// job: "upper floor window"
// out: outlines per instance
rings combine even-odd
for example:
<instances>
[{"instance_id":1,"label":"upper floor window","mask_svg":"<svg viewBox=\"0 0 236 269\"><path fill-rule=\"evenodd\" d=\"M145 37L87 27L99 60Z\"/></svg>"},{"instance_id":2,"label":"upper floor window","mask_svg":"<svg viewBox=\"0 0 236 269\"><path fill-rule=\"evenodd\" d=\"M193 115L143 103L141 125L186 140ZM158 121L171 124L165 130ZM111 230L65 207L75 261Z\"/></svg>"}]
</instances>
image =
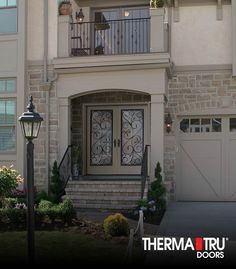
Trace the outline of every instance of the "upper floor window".
<instances>
[{"instance_id":1,"label":"upper floor window","mask_svg":"<svg viewBox=\"0 0 236 269\"><path fill-rule=\"evenodd\" d=\"M14 79L0 79L0 94L5 93L12 93L16 92L16 80Z\"/></svg>"},{"instance_id":2,"label":"upper floor window","mask_svg":"<svg viewBox=\"0 0 236 269\"><path fill-rule=\"evenodd\" d=\"M0 34L15 33L17 32L17 0L0 0Z\"/></svg>"},{"instance_id":3,"label":"upper floor window","mask_svg":"<svg viewBox=\"0 0 236 269\"><path fill-rule=\"evenodd\" d=\"M16 103L15 99L0 99L0 151L7 152L14 151L16 148Z\"/></svg>"}]
</instances>

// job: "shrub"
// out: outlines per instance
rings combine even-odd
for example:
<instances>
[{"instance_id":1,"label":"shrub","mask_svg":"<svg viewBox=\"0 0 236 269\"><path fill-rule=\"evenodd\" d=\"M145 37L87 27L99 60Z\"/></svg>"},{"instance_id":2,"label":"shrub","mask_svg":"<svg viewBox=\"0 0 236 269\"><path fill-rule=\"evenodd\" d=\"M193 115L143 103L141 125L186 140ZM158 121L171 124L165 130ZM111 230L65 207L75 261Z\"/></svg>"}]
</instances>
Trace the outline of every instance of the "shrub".
<instances>
[{"instance_id":1,"label":"shrub","mask_svg":"<svg viewBox=\"0 0 236 269\"><path fill-rule=\"evenodd\" d=\"M23 182L23 180L16 170L12 169L12 167L8 167L4 166L0 168L0 200L4 198L5 197L10 196L16 188L17 188L18 184Z\"/></svg>"},{"instance_id":2,"label":"shrub","mask_svg":"<svg viewBox=\"0 0 236 269\"><path fill-rule=\"evenodd\" d=\"M18 199L16 198L4 198L2 201L2 207L5 208L13 208L15 207L17 203L19 203Z\"/></svg>"},{"instance_id":3,"label":"shrub","mask_svg":"<svg viewBox=\"0 0 236 269\"><path fill-rule=\"evenodd\" d=\"M163 213L165 211L166 205L165 195L166 193L166 189L162 182L162 178L161 173L162 170L159 162L158 161L155 171L155 176L156 180L152 182L150 188L148 192L148 201L154 201L156 207L159 212L159 213Z\"/></svg>"},{"instance_id":4,"label":"shrub","mask_svg":"<svg viewBox=\"0 0 236 269\"><path fill-rule=\"evenodd\" d=\"M38 226L41 227L46 224L54 225L57 220L61 225L66 224L71 224L73 219L76 217L76 212L70 200L66 200L62 203L58 204L54 204L49 201L43 200L35 210L35 221ZM27 209L25 205L19 206L16 205L14 208L8 208L0 209L0 226L7 227L14 227L12 228L20 227L26 223L26 219ZM49 226L52 227L54 226Z\"/></svg>"},{"instance_id":5,"label":"shrub","mask_svg":"<svg viewBox=\"0 0 236 269\"><path fill-rule=\"evenodd\" d=\"M45 192L47 191L39 191L41 192L36 192L35 197L35 202L37 205L43 200L48 200L49 202L49 197L47 193Z\"/></svg>"},{"instance_id":6,"label":"shrub","mask_svg":"<svg viewBox=\"0 0 236 269\"><path fill-rule=\"evenodd\" d=\"M62 196L64 191L63 184L63 183L60 177L59 170L56 160L53 165L51 180L50 179L49 196L50 200L54 203L59 203L61 200L61 196Z\"/></svg>"},{"instance_id":7,"label":"shrub","mask_svg":"<svg viewBox=\"0 0 236 269\"><path fill-rule=\"evenodd\" d=\"M38 209L41 210L49 209L53 207L53 203L47 200L41 200L41 201L38 206Z\"/></svg>"},{"instance_id":8,"label":"shrub","mask_svg":"<svg viewBox=\"0 0 236 269\"><path fill-rule=\"evenodd\" d=\"M129 233L129 225L127 220L122 214L118 213L116 213L116 214L108 216L104 221L103 225L104 229L106 235L117 236L127 236Z\"/></svg>"},{"instance_id":9,"label":"shrub","mask_svg":"<svg viewBox=\"0 0 236 269\"><path fill-rule=\"evenodd\" d=\"M0 224L22 224L26 223L26 210L24 209L8 208L4 208L6 209L0 209Z\"/></svg>"}]
</instances>

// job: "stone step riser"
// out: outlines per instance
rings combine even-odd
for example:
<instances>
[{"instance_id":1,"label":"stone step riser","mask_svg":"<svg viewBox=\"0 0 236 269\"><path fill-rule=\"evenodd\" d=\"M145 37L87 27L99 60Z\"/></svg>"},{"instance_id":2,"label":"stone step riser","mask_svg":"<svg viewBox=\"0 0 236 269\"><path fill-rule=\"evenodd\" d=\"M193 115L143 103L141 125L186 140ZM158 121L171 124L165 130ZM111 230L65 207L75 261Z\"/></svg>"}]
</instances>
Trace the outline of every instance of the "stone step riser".
<instances>
[{"instance_id":1,"label":"stone step riser","mask_svg":"<svg viewBox=\"0 0 236 269\"><path fill-rule=\"evenodd\" d=\"M75 207L79 209L123 209L132 209L136 207L138 202L141 198L141 182L130 181L125 182L117 181L119 182L109 181L69 181L66 190L66 196L63 198L67 197L72 200ZM147 190L145 190L145 195L147 194Z\"/></svg>"},{"instance_id":2,"label":"stone step riser","mask_svg":"<svg viewBox=\"0 0 236 269\"><path fill-rule=\"evenodd\" d=\"M101 209L122 210L122 209L124 210L128 210L132 209L136 207L136 205L116 205L112 204L114 205L108 204L86 204L74 203L75 208L78 209Z\"/></svg>"},{"instance_id":3,"label":"stone step riser","mask_svg":"<svg viewBox=\"0 0 236 269\"><path fill-rule=\"evenodd\" d=\"M138 201L140 199L140 195L133 196L127 197L129 196L115 196L99 195L93 196L75 195L68 195L67 193L67 197L72 200L91 200L98 200L115 201L121 201L125 202L132 201Z\"/></svg>"}]
</instances>

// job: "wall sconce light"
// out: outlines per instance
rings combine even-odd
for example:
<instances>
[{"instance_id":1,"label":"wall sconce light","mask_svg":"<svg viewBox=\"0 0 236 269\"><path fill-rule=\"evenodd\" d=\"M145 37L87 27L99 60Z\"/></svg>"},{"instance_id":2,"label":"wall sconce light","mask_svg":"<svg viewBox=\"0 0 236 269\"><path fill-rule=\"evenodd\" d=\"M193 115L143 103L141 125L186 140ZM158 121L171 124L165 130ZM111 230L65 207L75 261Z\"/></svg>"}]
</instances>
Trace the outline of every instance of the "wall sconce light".
<instances>
[{"instance_id":1,"label":"wall sconce light","mask_svg":"<svg viewBox=\"0 0 236 269\"><path fill-rule=\"evenodd\" d=\"M83 15L82 7L79 12L78 14L76 11L76 19L78 22L79 23L83 23L84 17L84 13Z\"/></svg>"},{"instance_id":2,"label":"wall sconce light","mask_svg":"<svg viewBox=\"0 0 236 269\"><path fill-rule=\"evenodd\" d=\"M167 117L166 115L165 122L166 132L169 133L171 132L172 126L173 121L172 120L170 113L168 111Z\"/></svg>"}]
</instances>

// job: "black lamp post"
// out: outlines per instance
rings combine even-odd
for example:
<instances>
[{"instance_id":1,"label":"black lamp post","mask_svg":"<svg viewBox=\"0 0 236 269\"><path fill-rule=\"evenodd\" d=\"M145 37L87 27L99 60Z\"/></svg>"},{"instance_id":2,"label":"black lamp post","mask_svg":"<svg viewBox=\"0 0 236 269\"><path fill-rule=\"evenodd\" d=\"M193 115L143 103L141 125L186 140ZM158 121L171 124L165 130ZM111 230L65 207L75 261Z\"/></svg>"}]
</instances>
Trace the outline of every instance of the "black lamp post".
<instances>
[{"instance_id":1,"label":"black lamp post","mask_svg":"<svg viewBox=\"0 0 236 269\"><path fill-rule=\"evenodd\" d=\"M28 111L23 113L19 119L22 129L23 134L27 140L27 223L28 255L28 259L29 263L34 263L35 253L35 247L34 232L35 228L34 207L34 145L32 142L32 140L38 137L40 126L43 119L37 112L34 111L33 99L31 95L29 99L29 103L27 106Z\"/></svg>"}]
</instances>

